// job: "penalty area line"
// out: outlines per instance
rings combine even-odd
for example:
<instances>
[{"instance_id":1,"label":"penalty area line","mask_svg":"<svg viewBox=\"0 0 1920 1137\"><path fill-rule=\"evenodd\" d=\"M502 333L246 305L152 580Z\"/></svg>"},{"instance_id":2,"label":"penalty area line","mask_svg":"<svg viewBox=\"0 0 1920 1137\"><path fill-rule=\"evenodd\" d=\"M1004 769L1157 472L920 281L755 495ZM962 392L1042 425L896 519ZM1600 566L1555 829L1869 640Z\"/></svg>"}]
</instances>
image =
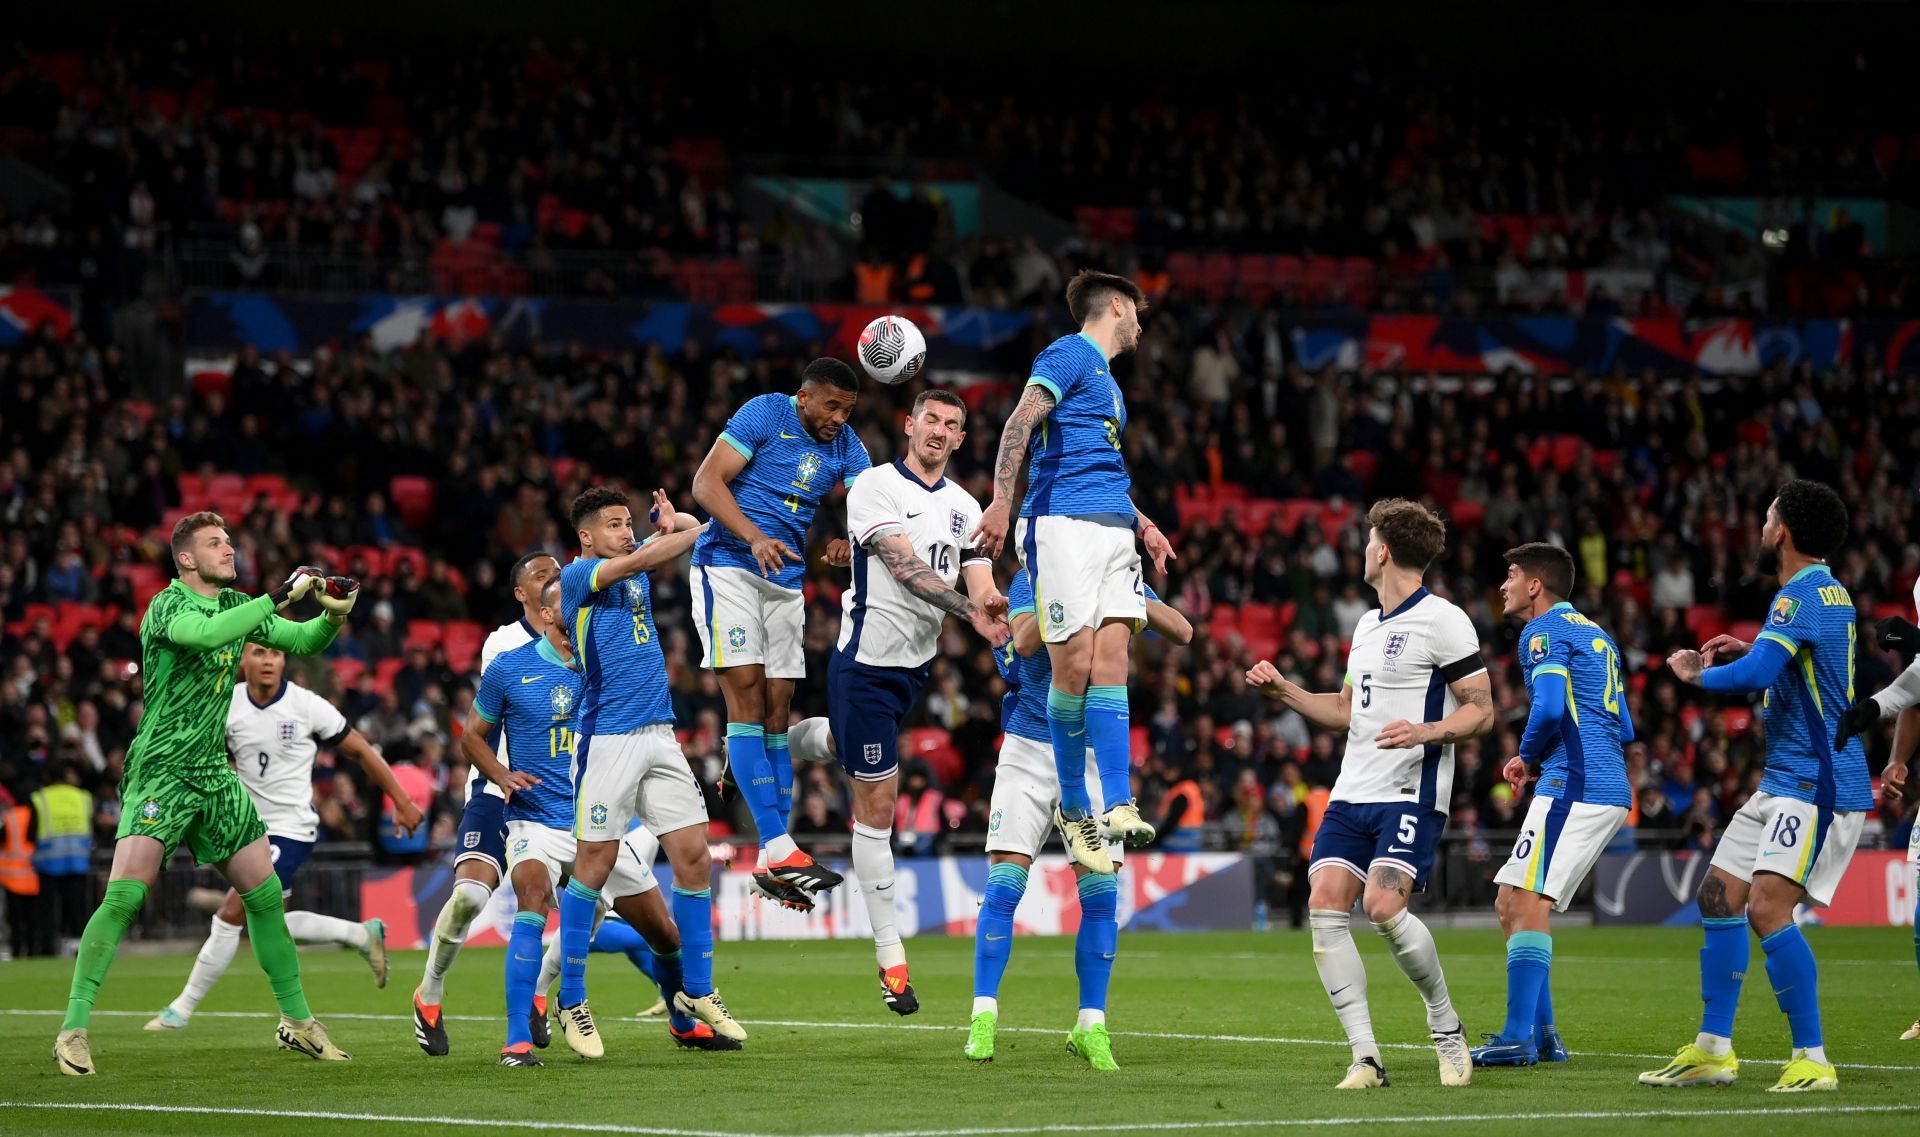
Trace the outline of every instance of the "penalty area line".
<instances>
[{"instance_id":1,"label":"penalty area line","mask_svg":"<svg viewBox=\"0 0 1920 1137\"><path fill-rule=\"evenodd\" d=\"M1113 1038L1349 1048L1348 1041L1322 1038L1139 1030L1109 1030ZM771 1020L740 1018L741 1024L753 1027L780 1027L815 1030L861 1030L965 1033L966 1025L894 1022L833 1022L806 1020ZM1573 1050L1573 1057L1670 1062L1672 1053L1608 1052ZM412 1022L410 1014L358 1012L338 1012L319 1016L324 1020L351 1021ZM277 1020L273 1013L265 1012L201 1011L194 1018L254 1020L270 1023ZM1835 1068L1887 1072L1920 1072L1920 1065L1834 1062ZM65 1009L0 1009L0 1016L64 1016ZM1057 1028L1001 1026L998 1033L1048 1035L1065 1033ZM1382 1050L1430 1051L1431 1043L1380 1042ZM502 1023L502 1016L448 1015L446 1021ZM94 1010L93 1017L151 1017L146 1011ZM1746 1065L1761 1067L1784 1067L1786 1060L1744 1059ZM626 1023L663 1021L623 1017L601 1021ZM730 1137L748 1137L752 1135L735 1134Z\"/></svg>"}]
</instances>

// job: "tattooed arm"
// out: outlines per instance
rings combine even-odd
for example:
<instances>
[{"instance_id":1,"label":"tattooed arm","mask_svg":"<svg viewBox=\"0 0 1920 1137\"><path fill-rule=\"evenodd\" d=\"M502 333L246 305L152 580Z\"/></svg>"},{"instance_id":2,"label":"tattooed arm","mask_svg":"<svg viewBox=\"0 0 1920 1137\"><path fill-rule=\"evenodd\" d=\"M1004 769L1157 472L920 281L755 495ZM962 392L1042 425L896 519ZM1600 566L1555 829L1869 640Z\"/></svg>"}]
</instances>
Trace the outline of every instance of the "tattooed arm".
<instances>
[{"instance_id":1,"label":"tattooed arm","mask_svg":"<svg viewBox=\"0 0 1920 1137\"><path fill-rule=\"evenodd\" d=\"M885 565L899 583L916 596L941 610L966 620L995 647L1003 646L1011 634L1005 618L991 616L979 605L944 582L931 566L918 557L905 535L896 530L873 538L868 544L869 551Z\"/></svg>"},{"instance_id":2,"label":"tattooed arm","mask_svg":"<svg viewBox=\"0 0 1920 1137\"><path fill-rule=\"evenodd\" d=\"M1034 432L1055 407L1054 395L1045 387L1033 382L1026 387L1018 404L1002 429L994 474L994 493L971 542L991 557L998 557L1006 539L1018 476L1026 460Z\"/></svg>"},{"instance_id":3,"label":"tattooed arm","mask_svg":"<svg viewBox=\"0 0 1920 1137\"><path fill-rule=\"evenodd\" d=\"M1401 720L1387 726L1375 739L1377 744L1385 748L1401 749L1425 745L1445 745L1481 736L1489 732L1496 722L1488 674L1483 670L1477 674L1451 683L1449 687L1459 705L1455 711L1438 722L1417 724Z\"/></svg>"}]
</instances>

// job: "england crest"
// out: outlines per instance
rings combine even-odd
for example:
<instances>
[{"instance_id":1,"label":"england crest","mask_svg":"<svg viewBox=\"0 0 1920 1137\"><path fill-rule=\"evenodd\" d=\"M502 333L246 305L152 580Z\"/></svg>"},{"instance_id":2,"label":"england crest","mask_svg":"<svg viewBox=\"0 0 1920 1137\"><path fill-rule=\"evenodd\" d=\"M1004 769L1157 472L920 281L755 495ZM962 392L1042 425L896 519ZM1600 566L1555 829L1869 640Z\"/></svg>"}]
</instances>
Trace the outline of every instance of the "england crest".
<instances>
[{"instance_id":1,"label":"england crest","mask_svg":"<svg viewBox=\"0 0 1920 1137\"><path fill-rule=\"evenodd\" d=\"M957 539L964 539L968 531L967 521L964 515L958 511L950 511L950 534Z\"/></svg>"},{"instance_id":2,"label":"england crest","mask_svg":"<svg viewBox=\"0 0 1920 1137\"><path fill-rule=\"evenodd\" d=\"M296 725L289 721L282 721L278 726L279 740L284 743L294 741L296 737Z\"/></svg>"},{"instance_id":3,"label":"england crest","mask_svg":"<svg viewBox=\"0 0 1920 1137\"><path fill-rule=\"evenodd\" d=\"M1383 656L1387 659L1396 659L1402 655L1410 637L1410 633L1400 632L1389 633L1383 649Z\"/></svg>"}]
</instances>

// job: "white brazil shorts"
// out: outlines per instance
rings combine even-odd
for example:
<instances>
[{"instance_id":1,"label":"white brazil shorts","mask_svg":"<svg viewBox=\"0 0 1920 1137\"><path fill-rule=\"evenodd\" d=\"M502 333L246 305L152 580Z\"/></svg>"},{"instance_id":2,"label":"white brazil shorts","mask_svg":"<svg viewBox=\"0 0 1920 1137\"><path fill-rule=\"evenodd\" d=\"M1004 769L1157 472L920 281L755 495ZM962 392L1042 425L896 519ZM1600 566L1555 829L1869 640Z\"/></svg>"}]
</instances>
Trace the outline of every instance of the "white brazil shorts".
<instances>
[{"instance_id":1,"label":"white brazil shorts","mask_svg":"<svg viewBox=\"0 0 1920 1137\"><path fill-rule=\"evenodd\" d=\"M1052 818L1061 798L1051 744L1007 733L1001 746L991 798L987 851L1038 856L1056 830ZM1091 748L1086 751L1086 780L1093 813L1097 817L1104 813L1099 777ZM1116 866L1123 858L1123 845L1109 840L1106 846Z\"/></svg>"},{"instance_id":2,"label":"white brazil shorts","mask_svg":"<svg viewBox=\"0 0 1920 1137\"><path fill-rule=\"evenodd\" d=\"M710 670L758 664L764 666L767 678L800 679L806 677L803 644L805 605L802 591L779 586L750 569L696 565L691 568L689 580L691 606L702 648L702 666Z\"/></svg>"},{"instance_id":3,"label":"white brazil shorts","mask_svg":"<svg viewBox=\"0 0 1920 1137\"><path fill-rule=\"evenodd\" d=\"M1837 811L1759 790L1736 813L1721 834L1710 865L1750 884L1757 872L1771 872L1795 881L1805 890L1809 902L1823 907L1829 904L1859 841L1865 818L1864 811Z\"/></svg>"},{"instance_id":4,"label":"white brazil shorts","mask_svg":"<svg viewBox=\"0 0 1920 1137\"><path fill-rule=\"evenodd\" d=\"M1043 516L1018 520L1015 537L1020 559L1033 581L1036 611L1044 643L1062 643L1082 629L1097 627L1109 617L1144 622L1146 610L1141 561L1133 528L1062 516Z\"/></svg>"},{"instance_id":5,"label":"white brazil shorts","mask_svg":"<svg viewBox=\"0 0 1920 1137\"><path fill-rule=\"evenodd\" d=\"M1554 901L1554 910L1566 912L1579 888L1628 816L1628 808L1535 796L1530 806L1509 858L1496 875L1496 883L1539 894Z\"/></svg>"},{"instance_id":6,"label":"white brazil shorts","mask_svg":"<svg viewBox=\"0 0 1920 1137\"><path fill-rule=\"evenodd\" d=\"M670 724L656 723L628 733L583 736L577 741L574 759L576 806L574 834L581 841L621 840L636 818L657 837L707 822L704 798Z\"/></svg>"},{"instance_id":7,"label":"white brazil shorts","mask_svg":"<svg viewBox=\"0 0 1920 1137\"><path fill-rule=\"evenodd\" d=\"M525 861L542 863L547 870L549 887L557 893L563 875L570 870L576 856L577 840L571 832L532 821L510 820L508 824L507 853L510 873ZM609 901L650 891L659 886L651 868L659 844L645 828L637 828L626 834L606 883L601 888L602 895Z\"/></svg>"}]
</instances>

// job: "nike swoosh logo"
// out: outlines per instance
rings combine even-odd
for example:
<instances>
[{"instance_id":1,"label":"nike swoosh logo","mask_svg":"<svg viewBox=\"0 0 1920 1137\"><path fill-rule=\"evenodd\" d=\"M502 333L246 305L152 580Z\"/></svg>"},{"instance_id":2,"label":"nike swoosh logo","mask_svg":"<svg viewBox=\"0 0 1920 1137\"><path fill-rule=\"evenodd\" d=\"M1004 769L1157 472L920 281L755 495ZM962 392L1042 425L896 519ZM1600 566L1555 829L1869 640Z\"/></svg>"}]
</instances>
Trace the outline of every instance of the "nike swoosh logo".
<instances>
[{"instance_id":1,"label":"nike swoosh logo","mask_svg":"<svg viewBox=\"0 0 1920 1137\"><path fill-rule=\"evenodd\" d=\"M1080 737L1084 735L1086 731L1079 731L1069 732L1069 737Z\"/></svg>"},{"instance_id":2,"label":"nike swoosh logo","mask_svg":"<svg viewBox=\"0 0 1920 1137\"><path fill-rule=\"evenodd\" d=\"M1342 992L1346 990L1352 985L1348 984L1329 993L1331 997L1337 997Z\"/></svg>"},{"instance_id":3,"label":"nike swoosh logo","mask_svg":"<svg viewBox=\"0 0 1920 1137\"><path fill-rule=\"evenodd\" d=\"M538 675L533 677L523 677L519 680L523 685L526 684L538 681Z\"/></svg>"},{"instance_id":4,"label":"nike swoosh logo","mask_svg":"<svg viewBox=\"0 0 1920 1137\"><path fill-rule=\"evenodd\" d=\"M906 513L905 516L908 519L912 519L916 518L922 514L919 513Z\"/></svg>"},{"instance_id":5,"label":"nike swoosh logo","mask_svg":"<svg viewBox=\"0 0 1920 1137\"><path fill-rule=\"evenodd\" d=\"M1779 855L1783 855L1783 850L1771 850L1762 852L1762 857L1770 857Z\"/></svg>"},{"instance_id":6,"label":"nike swoosh logo","mask_svg":"<svg viewBox=\"0 0 1920 1137\"><path fill-rule=\"evenodd\" d=\"M795 439L799 437L782 431L779 436L781 439Z\"/></svg>"},{"instance_id":7,"label":"nike swoosh logo","mask_svg":"<svg viewBox=\"0 0 1920 1137\"><path fill-rule=\"evenodd\" d=\"M997 936L989 934L984 938L991 942L997 942L1009 938L1005 936Z\"/></svg>"},{"instance_id":8,"label":"nike swoosh logo","mask_svg":"<svg viewBox=\"0 0 1920 1137\"><path fill-rule=\"evenodd\" d=\"M1390 846L1388 851L1391 853L1404 853L1414 851L1410 848L1406 848Z\"/></svg>"}]
</instances>

